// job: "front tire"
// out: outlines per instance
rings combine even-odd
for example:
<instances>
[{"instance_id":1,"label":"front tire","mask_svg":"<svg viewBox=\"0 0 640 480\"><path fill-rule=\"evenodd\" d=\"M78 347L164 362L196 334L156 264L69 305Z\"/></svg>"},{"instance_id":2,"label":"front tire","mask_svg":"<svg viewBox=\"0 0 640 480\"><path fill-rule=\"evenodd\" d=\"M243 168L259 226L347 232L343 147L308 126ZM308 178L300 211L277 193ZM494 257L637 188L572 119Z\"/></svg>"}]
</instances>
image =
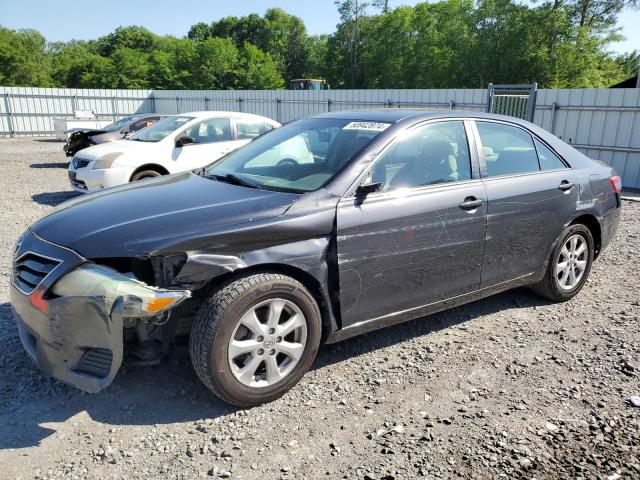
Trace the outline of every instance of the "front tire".
<instances>
[{"instance_id":1,"label":"front tire","mask_svg":"<svg viewBox=\"0 0 640 480\"><path fill-rule=\"evenodd\" d=\"M594 243L592 234L586 226L581 224L575 224L566 228L562 234L552 253L544 278L537 284L532 287L535 292L548 299L557 302L567 301L577 295L586 282L591 268L594 256Z\"/></svg>"},{"instance_id":2,"label":"front tire","mask_svg":"<svg viewBox=\"0 0 640 480\"><path fill-rule=\"evenodd\" d=\"M316 355L320 343L322 323L319 309L313 297L301 283L290 277L275 273L256 273L239 277L222 286L201 306L193 325L190 340L190 351L193 366L200 380L215 394L226 402L241 406L253 406L272 401L283 395L298 382L310 367Z\"/></svg>"},{"instance_id":3,"label":"front tire","mask_svg":"<svg viewBox=\"0 0 640 480\"><path fill-rule=\"evenodd\" d=\"M132 176L131 181L132 182L133 182L145 179L158 177L162 175L161 173L155 170L145 170L138 172Z\"/></svg>"}]
</instances>

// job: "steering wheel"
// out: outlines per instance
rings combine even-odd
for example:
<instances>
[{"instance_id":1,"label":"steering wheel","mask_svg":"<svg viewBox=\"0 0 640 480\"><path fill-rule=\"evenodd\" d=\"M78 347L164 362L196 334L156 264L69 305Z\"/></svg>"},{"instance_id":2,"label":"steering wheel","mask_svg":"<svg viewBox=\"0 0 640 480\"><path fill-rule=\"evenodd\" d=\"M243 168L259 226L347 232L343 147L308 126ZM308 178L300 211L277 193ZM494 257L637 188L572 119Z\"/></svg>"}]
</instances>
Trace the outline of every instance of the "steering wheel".
<instances>
[{"instance_id":1,"label":"steering wheel","mask_svg":"<svg viewBox=\"0 0 640 480\"><path fill-rule=\"evenodd\" d=\"M284 158L277 163L277 166L296 166L299 164L298 163L295 159L289 158Z\"/></svg>"}]
</instances>

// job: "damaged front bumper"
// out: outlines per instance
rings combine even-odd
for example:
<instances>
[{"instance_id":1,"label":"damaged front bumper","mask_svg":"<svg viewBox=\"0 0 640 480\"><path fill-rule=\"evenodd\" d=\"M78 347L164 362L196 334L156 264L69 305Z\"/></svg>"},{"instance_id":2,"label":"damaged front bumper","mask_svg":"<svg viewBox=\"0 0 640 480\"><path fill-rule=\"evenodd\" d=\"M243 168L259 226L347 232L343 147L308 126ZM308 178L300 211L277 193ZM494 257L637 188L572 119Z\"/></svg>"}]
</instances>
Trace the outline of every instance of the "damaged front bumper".
<instances>
[{"instance_id":1,"label":"damaged front bumper","mask_svg":"<svg viewBox=\"0 0 640 480\"><path fill-rule=\"evenodd\" d=\"M189 291L173 291L157 289L122 275L111 269L91 263L73 251L46 241L27 231L15 249L10 292L12 310L17 322L21 341L26 351L39 368L53 377L91 393L99 392L112 382L121 366L123 354L123 325L125 319L150 317L160 314L189 297Z\"/></svg>"},{"instance_id":2,"label":"damaged front bumper","mask_svg":"<svg viewBox=\"0 0 640 480\"><path fill-rule=\"evenodd\" d=\"M123 353L123 334L122 299L115 303L110 311L106 308L104 299L97 297L71 297L59 298L48 301L40 300L39 308L34 306L30 299L12 285L11 290L11 298L12 310L17 322L21 341L27 353L41 370L53 377L87 392L96 393L108 386L114 379L121 365ZM46 311L42 311L42 306L46 304Z\"/></svg>"}]
</instances>

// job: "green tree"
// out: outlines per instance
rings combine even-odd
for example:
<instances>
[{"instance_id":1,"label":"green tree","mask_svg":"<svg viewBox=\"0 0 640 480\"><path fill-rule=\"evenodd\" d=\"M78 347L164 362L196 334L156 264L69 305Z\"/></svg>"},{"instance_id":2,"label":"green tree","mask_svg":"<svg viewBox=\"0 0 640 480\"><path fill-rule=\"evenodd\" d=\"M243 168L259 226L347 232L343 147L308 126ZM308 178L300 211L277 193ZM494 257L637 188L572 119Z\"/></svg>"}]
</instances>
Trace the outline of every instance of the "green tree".
<instances>
[{"instance_id":1,"label":"green tree","mask_svg":"<svg viewBox=\"0 0 640 480\"><path fill-rule=\"evenodd\" d=\"M238 50L231 39L225 38L212 37L200 42L195 45L195 55L191 69L190 87L197 89L221 89L235 87L236 71L239 59Z\"/></svg>"},{"instance_id":2,"label":"green tree","mask_svg":"<svg viewBox=\"0 0 640 480\"><path fill-rule=\"evenodd\" d=\"M21 85L44 87L50 85L48 58L45 51L45 38L35 30L25 29L16 31L0 27L0 85L11 86L23 86Z\"/></svg>"},{"instance_id":3,"label":"green tree","mask_svg":"<svg viewBox=\"0 0 640 480\"><path fill-rule=\"evenodd\" d=\"M242 48L240 62L237 79L237 87L243 89L279 89L284 87L284 81L278 70L277 66L271 56L255 46L247 42Z\"/></svg>"},{"instance_id":4,"label":"green tree","mask_svg":"<svg viewBox=\"0 0 640 480\"><path fill-rule=\"evenodd\" d=\"M126 27L119 27L113 32L105 36L99 38L96 42L96 47L100 55L107 57L114 54L117 49L124 48L150 53L154 47L157 36L144 27L138 26L128 26Z\"/></svg>"}]
</instances>

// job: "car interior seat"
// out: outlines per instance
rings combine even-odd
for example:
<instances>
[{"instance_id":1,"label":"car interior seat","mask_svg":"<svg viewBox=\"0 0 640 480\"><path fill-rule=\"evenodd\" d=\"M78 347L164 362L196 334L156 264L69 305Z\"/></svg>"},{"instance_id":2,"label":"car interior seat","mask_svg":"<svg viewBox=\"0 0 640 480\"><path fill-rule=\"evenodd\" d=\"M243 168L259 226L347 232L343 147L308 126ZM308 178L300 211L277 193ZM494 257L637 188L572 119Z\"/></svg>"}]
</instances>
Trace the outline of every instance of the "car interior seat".
<instances>
[{"instance_id":1,"label":"car interior seat","mask_svg":"<svg viewBox=\"0 0 640 480\"><path fill-rule=\"evenodd\" d=\"M353 132L356 134L343 134L337 141L329 155L327 166L328 170L332 172L336 172L340 170L362 149L369 143L371 137Z\"/></svg>"},{"instance_id":2,"label":"car interior seat","mask_svg":"<svg viewBox=\"0 0 640 480\"><path fill-rule=\"evenodd\" d=\"M399 170L390 183L391 187L410 187L457 180L459 177L457 166L457 161L452 147L450 143L443 141L430 141L426 140L418 156L412 161L408 162Z\"/></svg>"}]
</instances>

